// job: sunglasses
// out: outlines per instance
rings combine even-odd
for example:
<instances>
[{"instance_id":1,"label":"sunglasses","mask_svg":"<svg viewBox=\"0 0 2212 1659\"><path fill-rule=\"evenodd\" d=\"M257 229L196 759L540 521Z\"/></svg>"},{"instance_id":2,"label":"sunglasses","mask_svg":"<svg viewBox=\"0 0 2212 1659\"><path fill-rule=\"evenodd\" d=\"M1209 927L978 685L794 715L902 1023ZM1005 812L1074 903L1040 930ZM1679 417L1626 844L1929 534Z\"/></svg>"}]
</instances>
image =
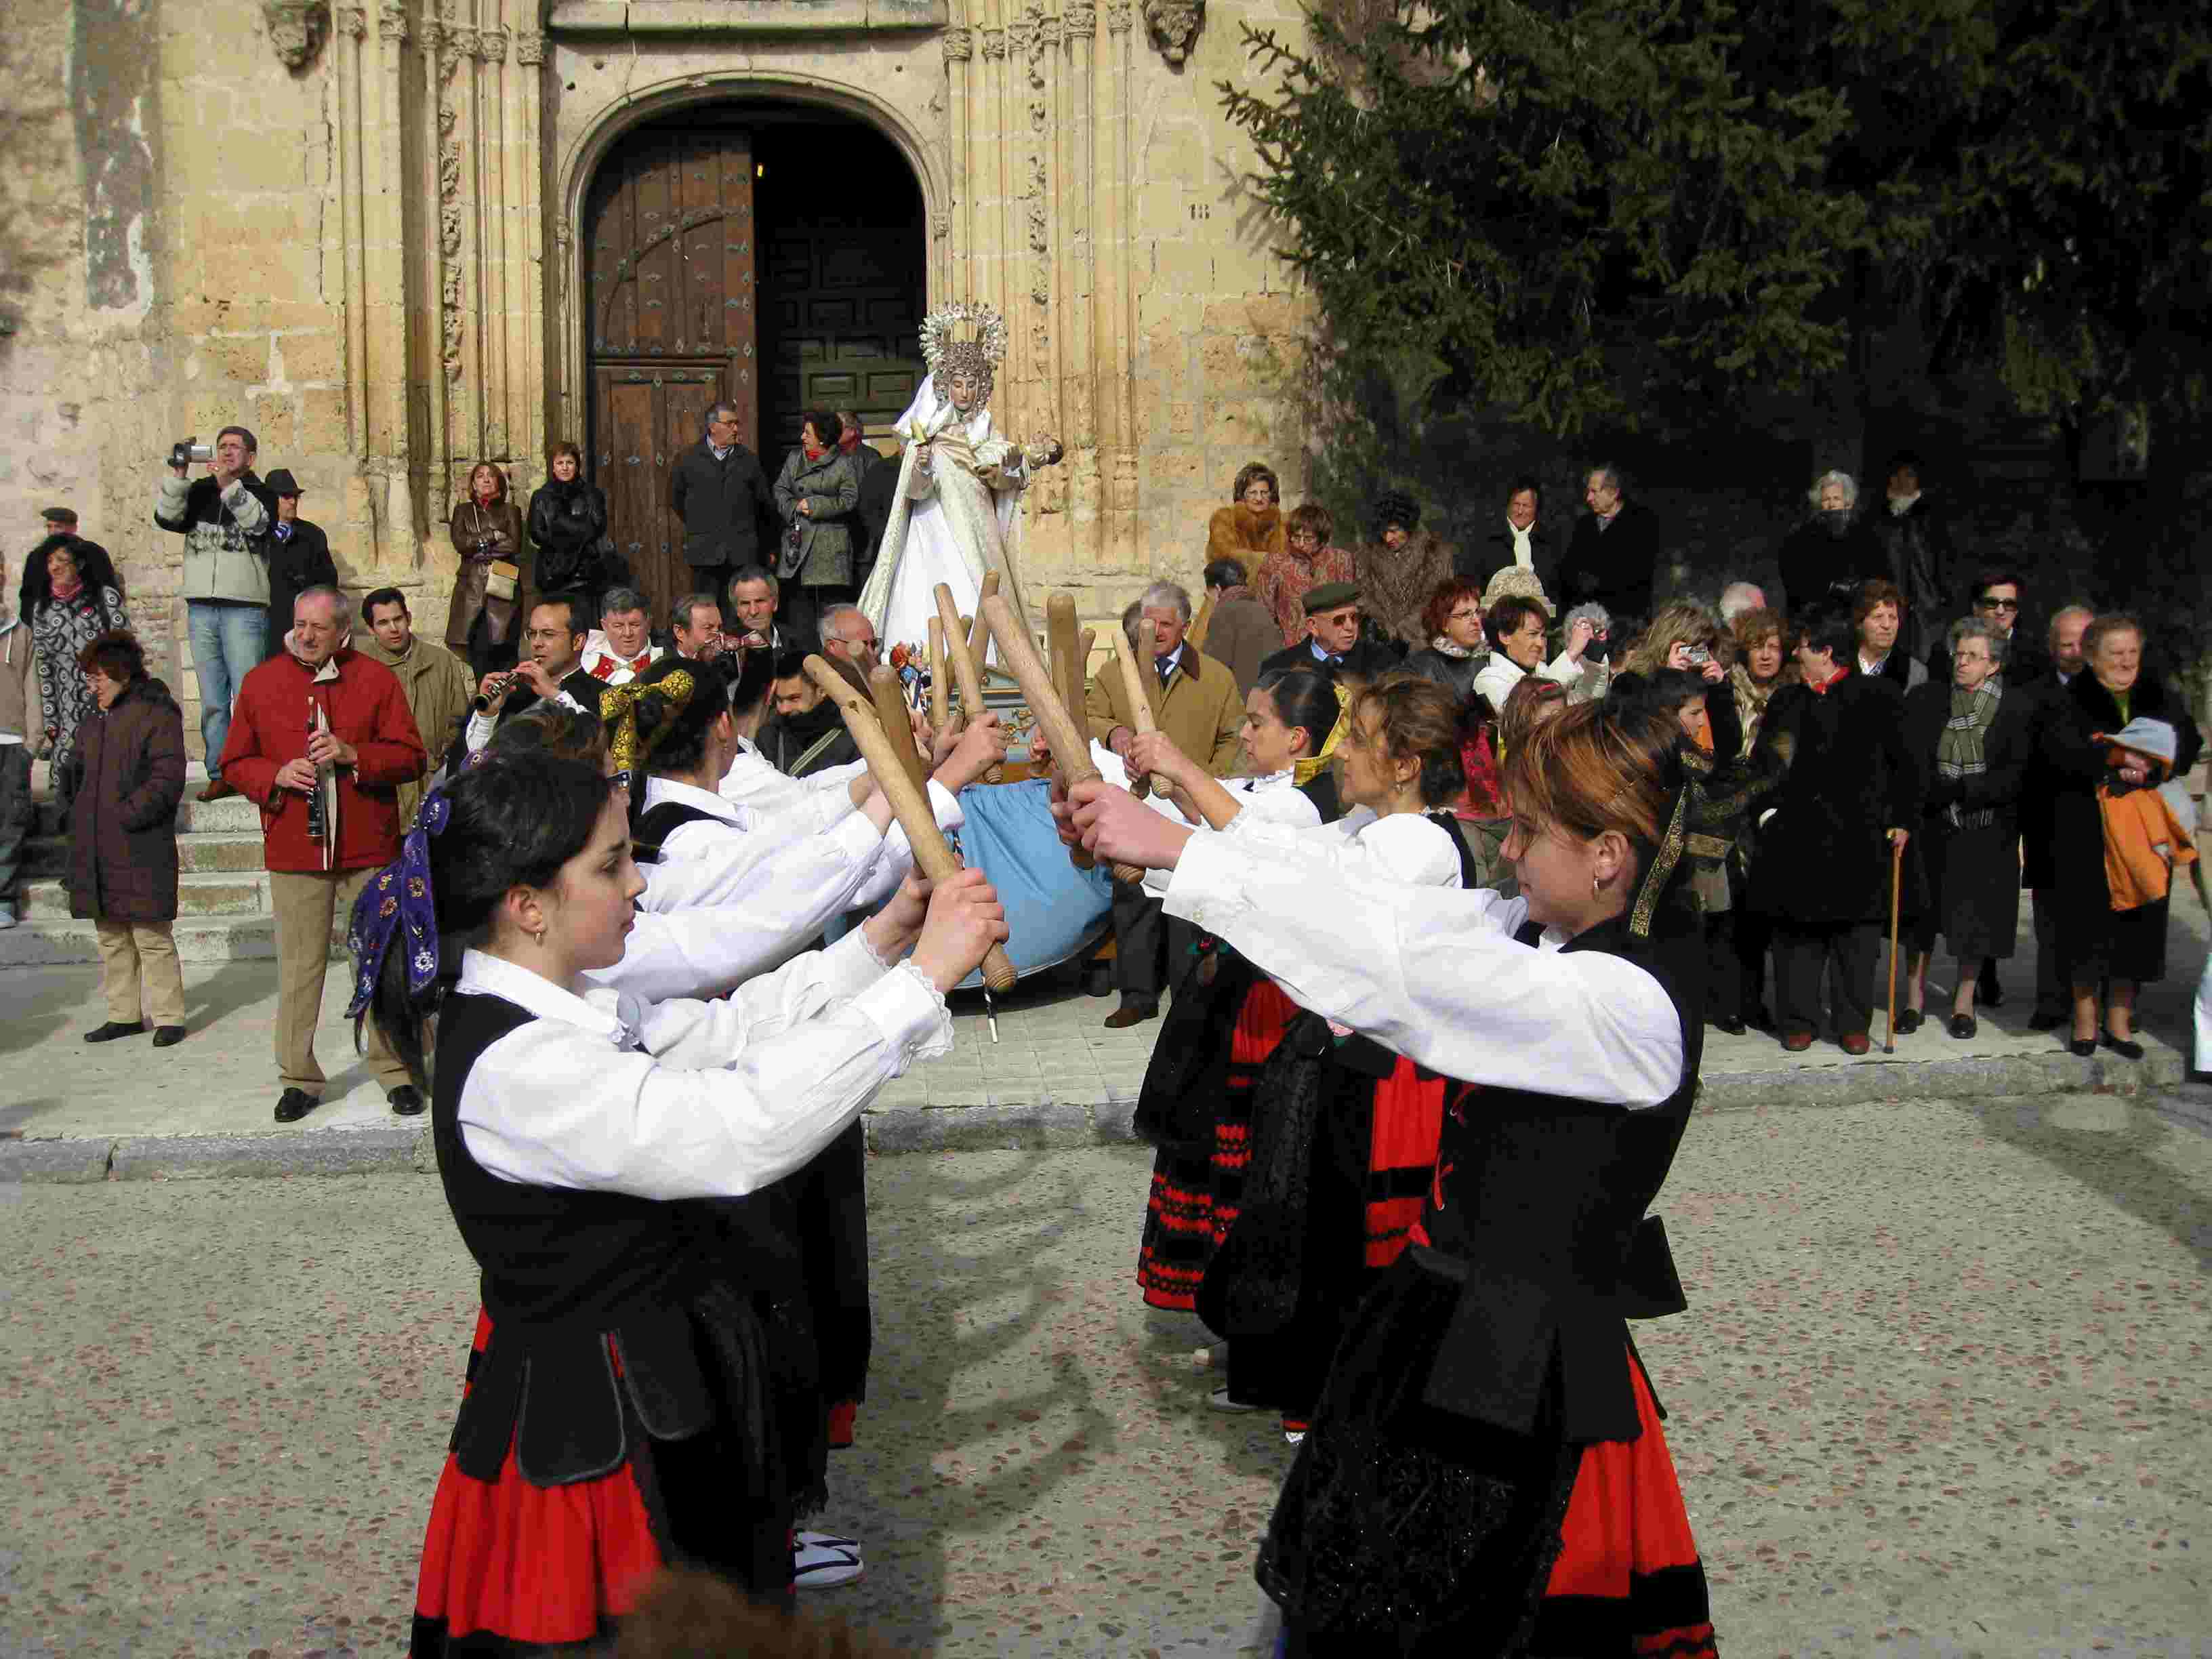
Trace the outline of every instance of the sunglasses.
<instances>
[{"instance_id":1,"label":"sunglasses","mask_svg":"<svg viewBox=\"0 0 2212 1659\"><path fill-rule=\"evenodd\" d=\"M1995 599L1984 598L1978 601L1982 608L2017 613L2021 608L2021 602L2016 599Z\"/></svg>"}]
</instances>

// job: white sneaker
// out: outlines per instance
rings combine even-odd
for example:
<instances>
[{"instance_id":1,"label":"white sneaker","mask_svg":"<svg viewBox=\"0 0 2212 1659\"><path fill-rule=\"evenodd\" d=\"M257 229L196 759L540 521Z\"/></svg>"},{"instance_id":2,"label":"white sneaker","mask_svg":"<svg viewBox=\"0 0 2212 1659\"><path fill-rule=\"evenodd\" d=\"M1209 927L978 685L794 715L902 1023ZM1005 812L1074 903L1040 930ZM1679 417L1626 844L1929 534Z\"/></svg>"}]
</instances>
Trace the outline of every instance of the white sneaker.
<instances>
[{"instance_id":1,"label":"white sneaker","mask_svg":"<svg viewBox=\"0 0 2212 1659\"><path fill-rule=\"evenodd\" d=\"M0 906L0 932L10 929L16 925L17 918L10 909L4 906Z\"/></svg>"},{"instance_id":2,"label":"white sneaker","mask_svg":"<svg viewBox=\"0 0 2212 1659\"><path fill-rule=\"evenodd\" d=\"M1302 1444L1306 1437L1307 1430L1285 1430L1284 1433L1285 1441L1289 1445L1295 1447Z\"/></svg>"},{"instance_id":3,"label":"white sneaker","mask_svg":"<svg viewBox=\"0 0 2212 1659\"><path fill-rule=\"evenodd\" d=\"M814 1531L801 1530L795 1534L793 1557L793 1588L802 1590L825 1589L856 1581L865 1575L860 1550L856 1540Z\"/></svg>"},{"instance_id":4,"label":"white sneaker","mask_svg":"<svg viewBox=\"0 0 2212 1659\"><path fill-rule=\"evenodd\" d=\"M1234 1401L1231 1396L1229 1389L1224 1387L1212 1391L1209 1397L1209 1403L1212 1409L1225 1413L1239 1413L1257 1411L1259 1407Z\"/></svg>"}]
</instances>

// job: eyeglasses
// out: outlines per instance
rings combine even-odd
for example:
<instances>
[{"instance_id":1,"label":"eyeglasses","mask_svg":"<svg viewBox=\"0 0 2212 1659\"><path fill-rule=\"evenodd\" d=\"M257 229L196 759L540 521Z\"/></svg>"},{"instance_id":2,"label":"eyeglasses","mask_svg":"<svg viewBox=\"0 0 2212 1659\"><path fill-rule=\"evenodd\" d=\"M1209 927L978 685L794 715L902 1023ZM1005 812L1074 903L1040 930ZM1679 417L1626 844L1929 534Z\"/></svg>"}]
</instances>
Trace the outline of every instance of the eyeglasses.
<instances>
[{"instance_id":1,"label":"eyeglasses","mask_svg":"<svg viewBox=\"0 0 2212 1659\"><path fill-rule=\"evenodd\" d=\"M2018 599L1999 599L1984 598L1978 602L1983 609L2016 612L2021 608Z\"/></svg>"}]
</instances>

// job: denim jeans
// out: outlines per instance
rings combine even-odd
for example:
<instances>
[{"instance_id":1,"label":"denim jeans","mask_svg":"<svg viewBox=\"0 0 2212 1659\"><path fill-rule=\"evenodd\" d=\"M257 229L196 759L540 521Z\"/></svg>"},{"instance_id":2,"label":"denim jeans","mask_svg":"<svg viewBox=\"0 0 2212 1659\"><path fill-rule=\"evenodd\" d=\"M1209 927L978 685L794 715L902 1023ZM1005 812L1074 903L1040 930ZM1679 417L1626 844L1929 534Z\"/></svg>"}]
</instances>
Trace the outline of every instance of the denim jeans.
<instances>
[{"instance_id":1,"label":"denim jeans","mask_svg":"<svg viewBox=\"0 0 2212 1659\"><path fill-rule=\"evenodd\" d=\"M266 641L266 611L264 606L188 600L189 634L202 704L200 724L209 776L216 777L229 727L232 702L246 673L264 659Z\"/></svg>"}]
</instances>

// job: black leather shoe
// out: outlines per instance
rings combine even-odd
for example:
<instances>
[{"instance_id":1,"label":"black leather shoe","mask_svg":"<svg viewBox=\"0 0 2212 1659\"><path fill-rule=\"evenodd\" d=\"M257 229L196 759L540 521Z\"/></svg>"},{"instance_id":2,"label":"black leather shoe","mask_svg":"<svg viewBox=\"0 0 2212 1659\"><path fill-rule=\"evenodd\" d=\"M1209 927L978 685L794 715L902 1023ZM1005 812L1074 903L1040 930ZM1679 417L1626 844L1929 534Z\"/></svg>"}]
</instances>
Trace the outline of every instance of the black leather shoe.
<instances>
[{"instance_id":1,"label":"black leather shoe","mask_svg":"<svg viewBox=\"0 0 2212 1659\"><path fill-rule=\"evenodd\" d=\"M1899 1011L1896 1018L1895 1034L1899 1036L1911 1035L1918 1030L1924 1022L1924 1013L1922 1010L1905 1009Z\"/></svg>"},{"instance_id":2,"label":"black leather shoe","mask_svg":"<svg viewBox=\"0 0 2212 1659\"><path fill-rule=\"evenodd\" d=\"M1746 1022L1739 1018L1719 1018L1713 1022L1717 1029L1728 1035L1735 1036L1746 1035L1747 1029Z\"/></svg>"},{"instance_id":3,"label":"black leather shoe","mask_svg":"<svg viewBox=\"0 0 2212 1659\"><path fill-rule=\"evenodd\" d=\"M283 1090L274 1112L275 1121L283 1123L293 1122L305 1117L319 1105L319 1100L301 1090L295 1087Z\"/></svg>"},{"instance_id":4,"label":"black leather shoe","mask_svg":"<svg viewBox=\"0 0 2212 1659\"><path fill-rule=\"evenodd\" d=\"M109 1021L84 1034L83 1041L92 1043L104 1042L126 1036L141 1034L147 1030L143 1021L128 1023Z\"/></svg>"},{"instance_id":5,"label":"black leather shoe","mask_svg":"<svg viewBox=\"0 0 2212 1659\"><path fill-rule=\"evenodd\" d=\"M387 1095L387 1101L394 1115L407 1117L419 1115L424 1111L426 1103L420 1091L410 1084L391 1090Z\"/></svg>"},{"instance_id":6,"label":"black leather shoe","mask_svg":"<svg viewBox=\"0 0 2212 1659\"><path fill-rule=\"evenodd\" d=\"M165 1025L156 1029L151 1045L157 1048L173 1046L183 1041L186 1034L186 1029L181 1025Z\"/></svg>"},{"instance_id":7,"label":"black leather shoe","mask_svg":"<svg viewBox=\"0 0 2212 1659\"><path fill-rule=\"evenodd\" d=\"M1978 1023L1974 1015L1954 1013L1950 1019L1948 1029L1949 1036L1954 1039L1966 1040L1974 1038L1978 1033Z\"/></svg>"},{"instance_id":8,"label":"black leather shoe","mask_svg":"<svg viewBox=\"0 0 2212 1659\"><path fill-rule=\"evenodd\" d=\"M2142 1044L2131 1039L2118 1037L2109 1031L2100 1030L2098 1044L2131 1061L2142 1060L2145 1052Z\"/></svg>"},{"instance_id":9,"label":"black leather shoe","mask_svg":"<svg viewBox=\"0 0 2212 1659\"><path fill-rule=\"evenodd\" d=\"M2096 1039L2076 1039L2069 1038L2068 1043L2069 1053L2077 1057L2094 1057L2098 1046Z\"/></svg>"},{"instance_id":10,"label":"black leather shoe","mask_svg":"<svg viewBox=\"0 0 2212 1659\"><path fill-rule=\"evenodd\" d=\"M2055 1030L2066 1022L2068 1016L2063 1012L2038 1011L2032 1015L2027 1024L2030 1030L2039 1032Z\"/></svg>"}]
</instances>

